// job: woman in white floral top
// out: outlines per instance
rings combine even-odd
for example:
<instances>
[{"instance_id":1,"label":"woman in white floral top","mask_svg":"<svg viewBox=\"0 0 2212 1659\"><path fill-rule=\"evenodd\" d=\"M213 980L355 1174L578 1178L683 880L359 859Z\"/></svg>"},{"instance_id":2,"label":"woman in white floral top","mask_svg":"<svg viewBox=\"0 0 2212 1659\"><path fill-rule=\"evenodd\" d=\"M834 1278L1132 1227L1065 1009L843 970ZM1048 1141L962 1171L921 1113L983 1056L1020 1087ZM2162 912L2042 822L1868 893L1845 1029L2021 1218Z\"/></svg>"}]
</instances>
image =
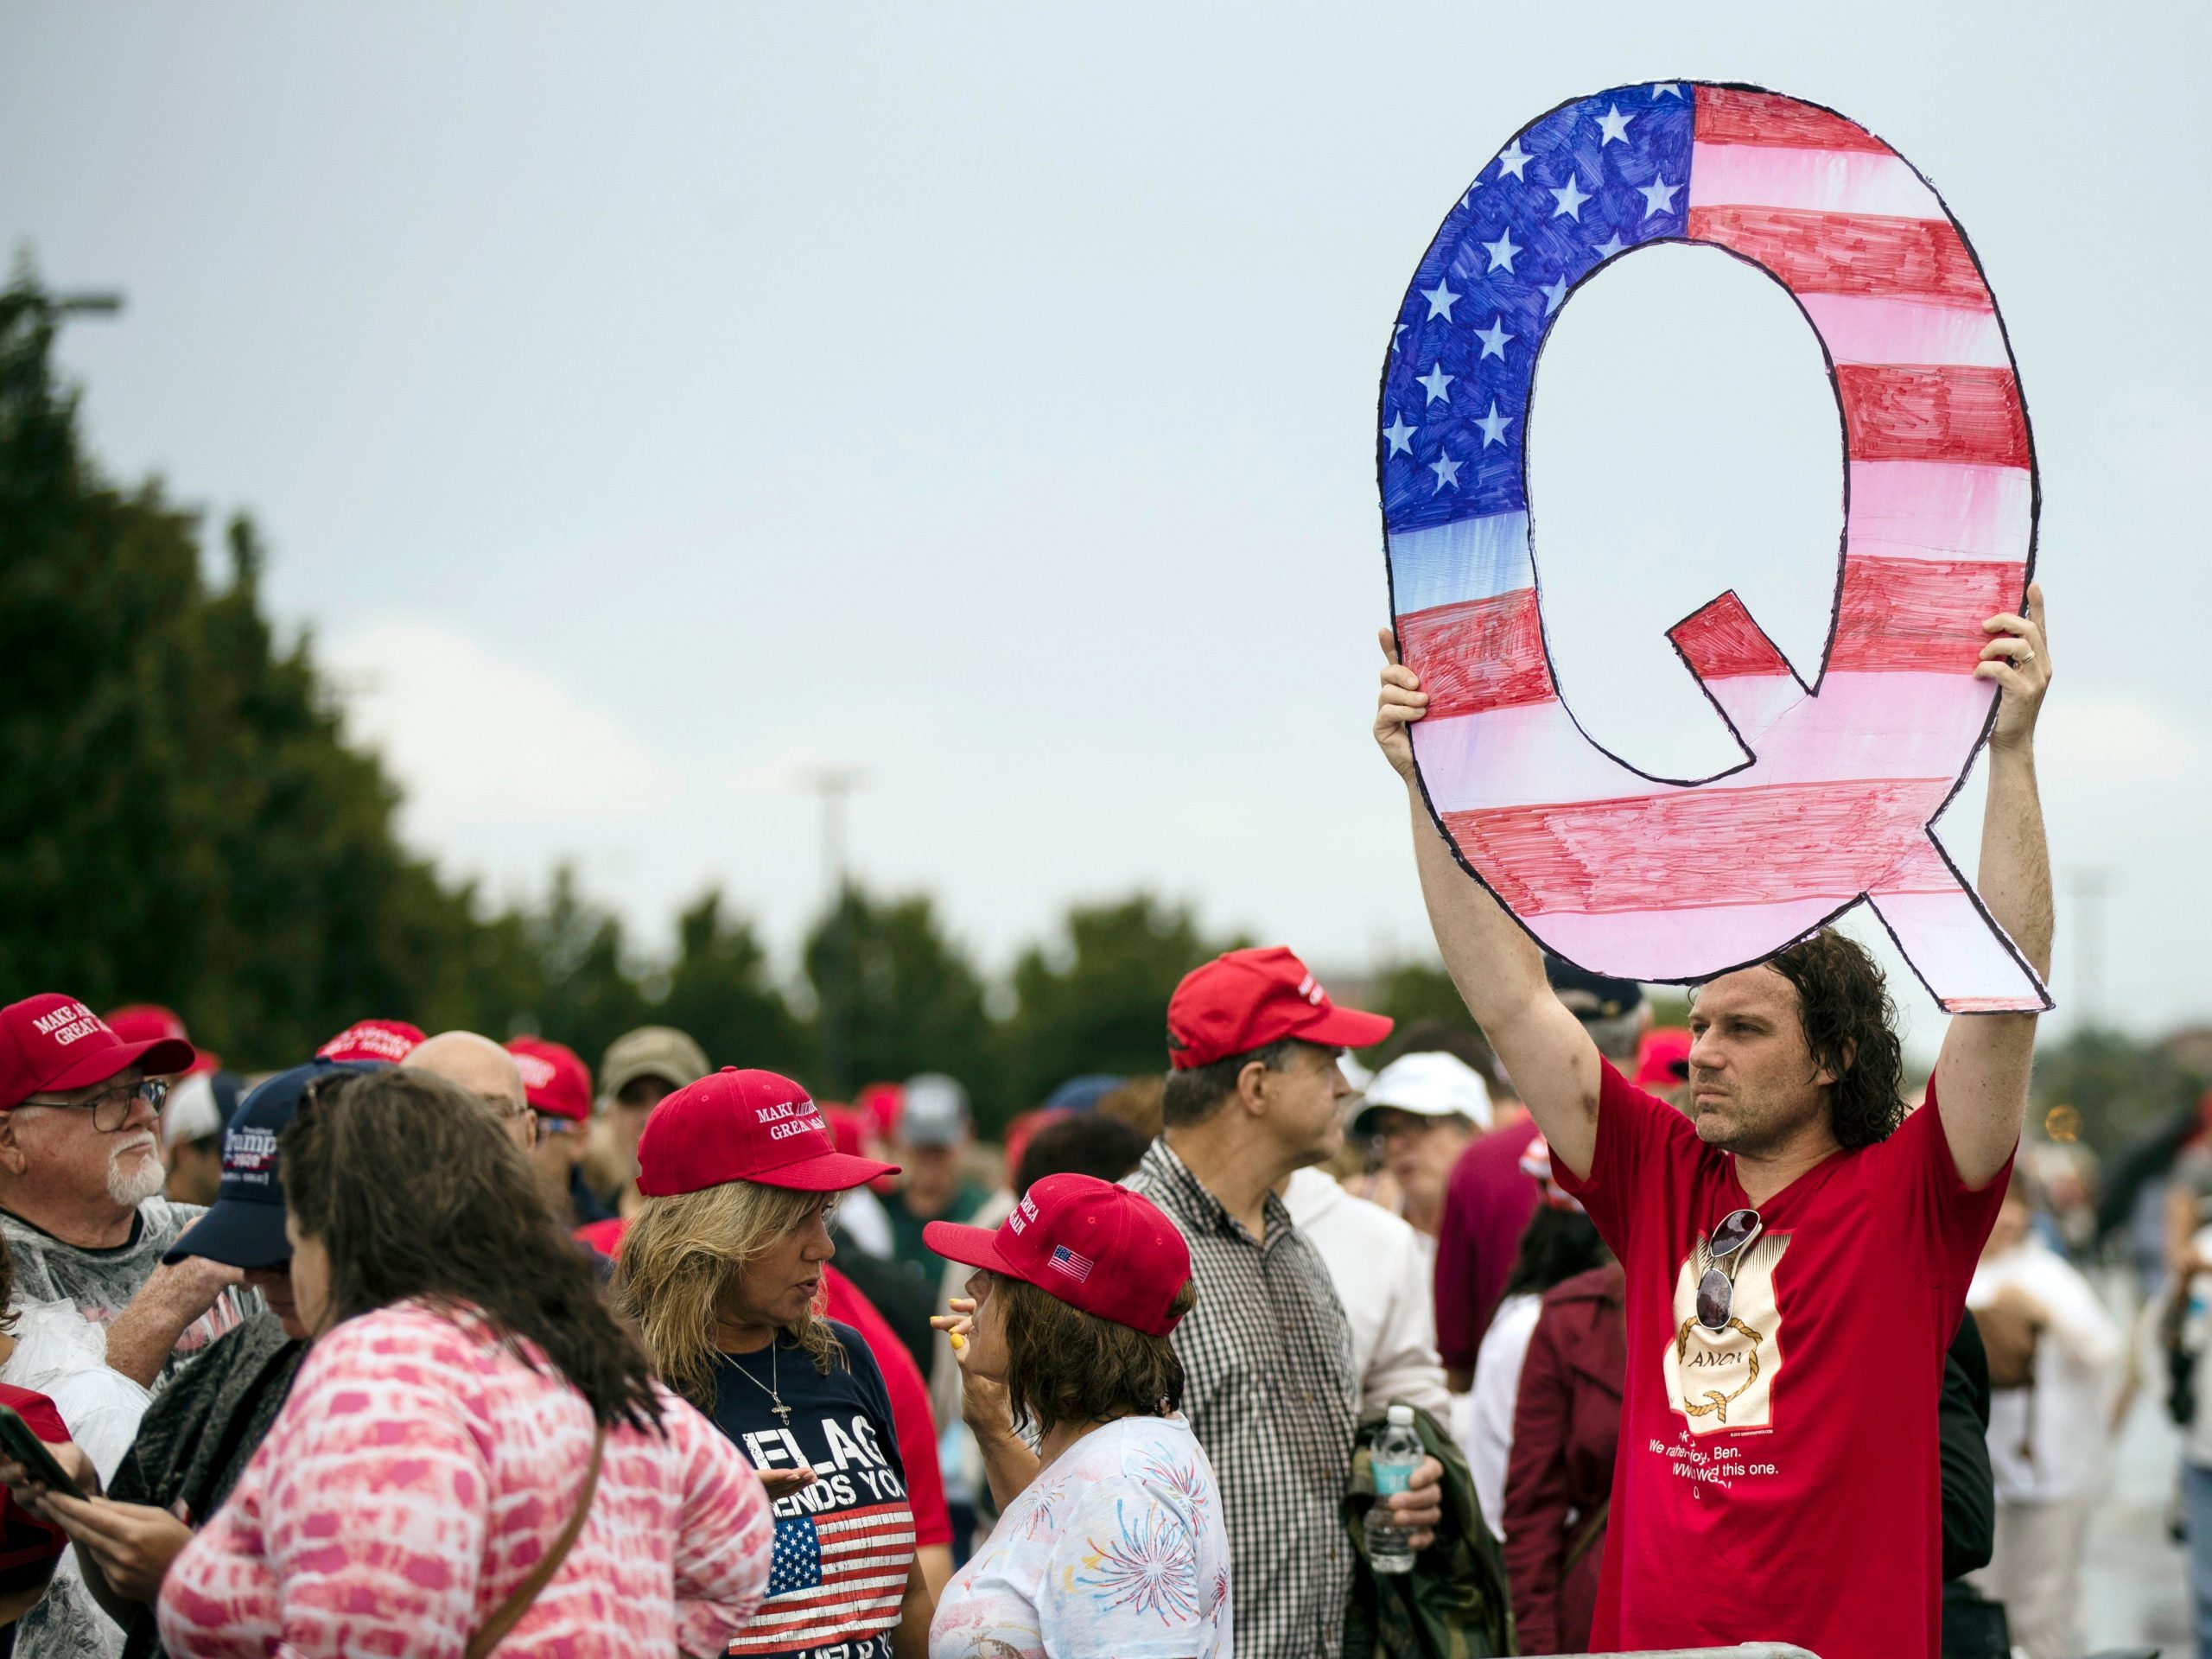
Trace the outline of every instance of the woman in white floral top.
<instances>
[{"instance_id":1,"label":"woman in white floral top","mask_svg":"<svg viewBox=\"0 0 2212 1659\"><path fill-rule=\"evenodd\" d=\"M1168 1335L1196 1301L1187 1247L1175 1226L1145 1197L1084 1175L1063 1174L1039 1180L997 1230L931 1222L924 1235L937 1253L978 1269L949 1325L963 1377L963 1414L977 1433L1001 1517L988 1539L945 1588L931 1629L930 1659L1039 1659L1039 1656L1115 1656L1115 1659L1225 1659L1232 1651L1228 1546L1212 1468L1179 1410L1185 1380ZM1032 1454L1017 1427L1040 1437Z\"/></svg>"}]
</instances>

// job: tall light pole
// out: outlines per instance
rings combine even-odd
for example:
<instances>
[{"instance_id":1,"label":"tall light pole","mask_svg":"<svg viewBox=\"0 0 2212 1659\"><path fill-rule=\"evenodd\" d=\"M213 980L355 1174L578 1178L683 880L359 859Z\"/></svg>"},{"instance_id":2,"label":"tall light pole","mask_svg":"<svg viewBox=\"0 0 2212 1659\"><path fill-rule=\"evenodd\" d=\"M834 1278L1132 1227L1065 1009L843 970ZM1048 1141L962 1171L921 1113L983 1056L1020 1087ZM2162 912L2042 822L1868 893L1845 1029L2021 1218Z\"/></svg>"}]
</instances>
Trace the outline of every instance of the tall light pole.
<instances>
[{"instance_id":1,"label":"tall light pole","mask_svg":"<svg viewBox=\"0 0 2212 1659\"><path fill-rule=\"evenodd\" d=\"M830 1086L842 1096L850 1093L849 994L855 963L848 913L848 895L850 884L848 837L848 810L851 795L867 785L866 772L858 767L823 766L801 769L800 785L820 800L823 874L830 906L824 943L827 971L818 987L824 1068Z\"/></svg>"}]
</instances>

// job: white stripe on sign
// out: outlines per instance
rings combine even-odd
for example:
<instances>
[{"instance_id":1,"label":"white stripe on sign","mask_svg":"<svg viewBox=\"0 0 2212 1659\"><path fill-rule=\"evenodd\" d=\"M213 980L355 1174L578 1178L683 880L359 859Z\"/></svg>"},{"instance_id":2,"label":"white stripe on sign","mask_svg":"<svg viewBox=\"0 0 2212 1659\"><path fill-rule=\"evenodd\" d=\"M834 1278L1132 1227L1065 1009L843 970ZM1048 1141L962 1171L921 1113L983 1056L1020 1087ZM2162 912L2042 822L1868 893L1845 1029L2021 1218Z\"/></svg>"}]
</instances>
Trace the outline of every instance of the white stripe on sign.
<instances>
[{"instance_id":1,"label":"white stripe on sign","mask_svg":"<svg viewBox=\"0 0 2212 1659\"><path fill-rule=\"evenodd\" d=\"M1693 208L1742 206L1813 212L1935 219L1948 219L1940 200L1904 161L1893 155L1771 146L1694 143L1692 151L1689 204Z\"/></svg>"},{"instance_id":2,"label":"white stripe on sign","mask_svg":"<svg viewBox=\"0 0 2212 1659\"><path fill-rule=\"evenodd\" d=\"M1391 533L1388 540L1395 613L1402 616L1444 605L1492 597L1533 586L1534 575L1529 546L1529 518L1524 511L1473 517L1431 528Z\"/></svg>"}]
</instances>

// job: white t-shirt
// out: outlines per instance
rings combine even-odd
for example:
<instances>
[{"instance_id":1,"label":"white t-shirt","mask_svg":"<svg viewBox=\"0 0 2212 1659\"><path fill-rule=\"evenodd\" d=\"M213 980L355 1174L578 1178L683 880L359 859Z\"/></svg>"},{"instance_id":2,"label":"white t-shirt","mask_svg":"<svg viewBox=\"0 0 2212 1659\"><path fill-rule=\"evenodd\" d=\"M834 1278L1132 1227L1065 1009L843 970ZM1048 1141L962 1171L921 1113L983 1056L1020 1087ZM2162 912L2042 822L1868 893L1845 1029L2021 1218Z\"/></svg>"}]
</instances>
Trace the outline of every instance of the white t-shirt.
<instances>
[{"instance_id":1,"label":"white t-shirt","mask_svg":"<svg viewBox=\"0 0 2212 1659\"><path fill-rule=\"evenodd\" d=\"M2007 1502L2043 1502L2092 1496L2101 1487L2107 1466L2108 1414L2124 1351L2123 1336L2085 1277L2032 1234L2024 1243L1978 1263L1967 1296L1969 1309L1984 1308L2006 1285L2017 1285L2044 1307L2050 1321L2039 1335L2032 1359L2034 1387L1993 1391L1987 1437L1997 1497Z\"/></svg>"},{"instance_id":2,"label":"white t-shirt","mask_svg":"<svg viewBox=\"0 0 2212 1659\"><path fill-rule=\"evenodd\" d=\"M1444 1419L1452 1408L1444 1371L1437 1353L1433 1311L1433 1246L1408 1222L1380 1205L1351 1193L1323 1171L1308 1167L1294 1173L1282 1194L1294 1222L1319 1251L1345 1310L1362 1409L1403 1401Z\"/></svg>"},{"instance_id":3,"label":"white t-shirt","mask_svg":"<svg viewBox=\"0 0 2212 1659\"><path fill-rule=\"evenodd\" d=\"M2186 1300L2187 1311L2183 1335L2183 1344L2196 1356L2192 1381L2196 1403L2194 1419L2184 1433L2184 1460L2198 1468L2212 1468L2212 1274L2196 1274L2171 1291ZM2212 1260L2212 1226L2199 1230L2192 1239L2196 1254ZM2164 1351L2161 1345L2154 1350L2157 1358L2149 1373L2164 1379ZM2146 1309L2146 1323L2156 1325Z\"/></svg>"},{"instance_id":4,"label":"white t-shirt","mask_svg":"<svg viewBox=\"0 0 2212 1659\"><path fill-rule=\"evenodd\" d=\"M1454 1433L1469 1463L1481 1512L1494 1535L1503 1538L1503 1497L1510 1458L1519 1378L1541 1308L1541 1295L1523 1292L1505 1298L1498 1306L1478 1349L1471 1391L1454 1416Z\"/></svg>"},{"instance_id":5,"label":"white t-shirt","mask_svg":"<svg viewBox=\"0 0 2212 1659\"><path fill-rule=\"evenodd\" d=\"M13 1307L15 1347L0 1370L0 1382L40 1393L51 1400L75 1443L94 1464L103 1486L110 1481L133 1441L151 1396L146 1389L107 1365L105 1327L90 1323L72 1302L57 1300L20 1302ZM62 1554L49 1592L17 1625L15 1652L24 1659L111 1659L123 1652L124 1633L100 1609L84 1584L74 1549Z\"/></svg>"},{"instance_id":6,"label":"white t-shirt","mask_svg":"<svg viewBox=\"0 0 2212 1659\"><path fill-rule=\"evenodd\" d=\"M1229 1551L1213 1471L1185 1418L1124 1417L1087 1433L1039 1473L1003 1513L987 1541L945 1587L930 1630L929 1659L1042 1659L1042 1656L1109 1656L1117 1659L1225 1659L1232 1654Z\"/></svg>"}]
</instances>

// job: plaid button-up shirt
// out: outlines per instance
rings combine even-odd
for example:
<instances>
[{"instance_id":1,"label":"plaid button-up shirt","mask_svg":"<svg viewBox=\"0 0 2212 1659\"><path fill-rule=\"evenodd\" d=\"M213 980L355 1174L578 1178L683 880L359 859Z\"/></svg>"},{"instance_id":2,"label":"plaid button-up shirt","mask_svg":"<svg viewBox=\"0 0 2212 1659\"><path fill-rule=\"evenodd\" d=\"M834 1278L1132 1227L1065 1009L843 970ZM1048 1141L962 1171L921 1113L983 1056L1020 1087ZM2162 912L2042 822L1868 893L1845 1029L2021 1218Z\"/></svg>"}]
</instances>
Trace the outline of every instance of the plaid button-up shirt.
<instances>
[{"instance_id":1,"label":"plaid button-up shirt","mask_svg":"<svg viewBox=\"0 0 2212 1659\"><path fill-rule=\"evenodd\" d=\"M1173 1335L1187 1380L1183 1408L1214 1469L1230 1544L1233 1621L1238 1659L1332 1659L1338 1651L1354 1561L1339 1511L1354 1448L1357 1402L1346 1318L1318 1250L1296 1228L1278 1197L1267 1197L1265 1241L1255 1239L1195 1177L1161 1138L1123 1184L1149 1198L1173 1221L1188 1242L1198 1291L1197 1305Z\"/></svg>"}]
</instances>

